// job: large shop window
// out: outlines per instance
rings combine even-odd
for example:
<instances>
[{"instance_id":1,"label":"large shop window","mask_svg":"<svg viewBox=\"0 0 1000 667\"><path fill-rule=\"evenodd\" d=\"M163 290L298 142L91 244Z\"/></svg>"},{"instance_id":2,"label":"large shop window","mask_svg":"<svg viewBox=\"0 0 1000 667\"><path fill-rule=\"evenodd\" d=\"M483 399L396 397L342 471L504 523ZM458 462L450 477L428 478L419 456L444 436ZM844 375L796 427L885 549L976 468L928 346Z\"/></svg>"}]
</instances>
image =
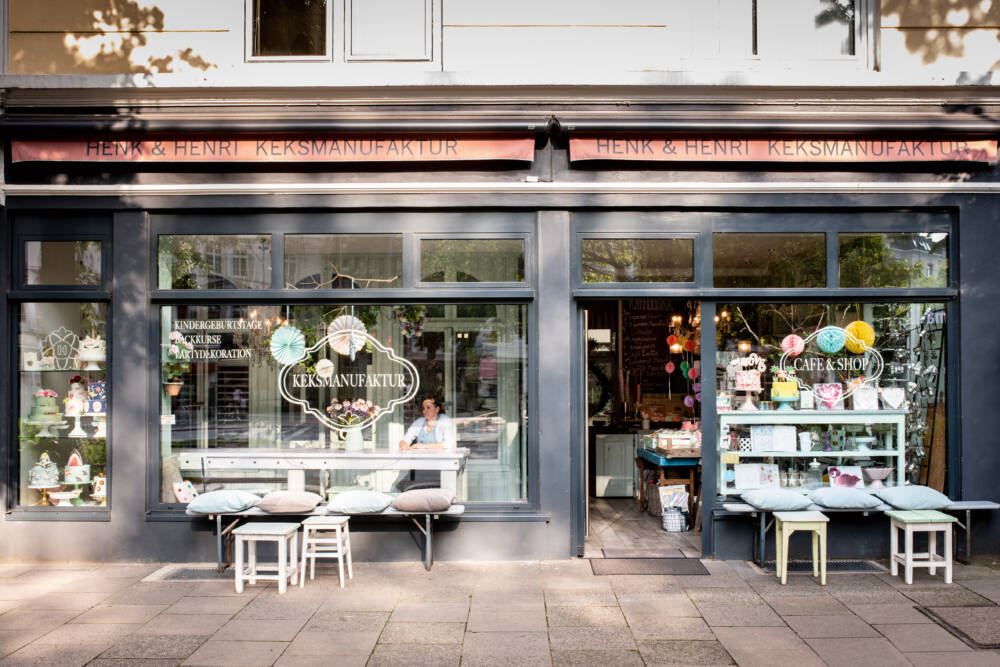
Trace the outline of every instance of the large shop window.
<instances>
[{"instance_id":1,"label":"large shop window","mask_svg":"<svg viewBox=\"0 0 1000 667\"><path fill-rule=\"evenodd\" d=\"M733 494L753 488L779 486L805 492L823 485L873 487L913 482L947 491L947 373L948 344L945 326L946 304L895 301L859 303L744 303L720 304L717 308L718 351L716 375L718 388L721 457L719 490Z\"/></svg>"},{"instance_id":2,"label":"large shop window","mask_svg":"<svg viewBox=\"0 0 1000 667\"><path fill-rule=\"evenodd\" d=\"M421 486L452 486L462 502L519 502L527 498L527 305L490 303L377 305L318 303L307 305L162 305L159 316L160 369L159 440L162 503L175 504L175 485L192 482L196 490L243 489L259 493L288 488L306 489L325 494L351 489L369 489L390 493ZM417 443L441 444L414 454L401 441L421 415L421 404L430 396L442 404L434 436L418 436ZM351 245L350 260L396 272L393 236L367 247ZM321 283L331 280L326 262L312 262L326 252L323 244L308 243L291 253L296 259L296 280L308 274ZM425 463L436 456L442 465Z\"/></svg>"}]
</instances>

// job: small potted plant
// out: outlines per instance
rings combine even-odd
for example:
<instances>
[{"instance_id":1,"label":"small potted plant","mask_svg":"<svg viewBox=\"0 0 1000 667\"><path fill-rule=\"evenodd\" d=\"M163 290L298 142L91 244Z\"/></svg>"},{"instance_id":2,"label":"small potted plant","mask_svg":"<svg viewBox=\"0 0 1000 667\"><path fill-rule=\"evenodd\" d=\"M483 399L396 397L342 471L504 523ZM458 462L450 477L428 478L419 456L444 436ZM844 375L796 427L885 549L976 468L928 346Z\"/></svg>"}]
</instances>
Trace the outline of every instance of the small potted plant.
<instances>
[{"instance_id":1,"label":"small potted plant","mask_svg":"<svg viewBox=\"0 0 1000 667\"><path fill-rule=\"evenodd\" d=\"M360 425L369 418L380 414L381 408L368 400L360 398L353 401L347 400L341 401L335 398L327 408L328 413L335 424L345 427L342 431L346 450L351 451L360 451L363 447L363 442Z\"/></svg>"},{"instance_id":2,"label":"small potted plant","mask_svg":"<svg viewBox=\"0 0 1000 667\"><path fill-rule=\"evenodd\" d=\"M162 363L162 378L166 392L170 396L177 396L180 392L183 382L183 377L190 369L189 354L194 345L185 340L180 332L172 331L169 335L169 343L165 346L167 350L165 358Z\"/></svg>"}]
</instances>

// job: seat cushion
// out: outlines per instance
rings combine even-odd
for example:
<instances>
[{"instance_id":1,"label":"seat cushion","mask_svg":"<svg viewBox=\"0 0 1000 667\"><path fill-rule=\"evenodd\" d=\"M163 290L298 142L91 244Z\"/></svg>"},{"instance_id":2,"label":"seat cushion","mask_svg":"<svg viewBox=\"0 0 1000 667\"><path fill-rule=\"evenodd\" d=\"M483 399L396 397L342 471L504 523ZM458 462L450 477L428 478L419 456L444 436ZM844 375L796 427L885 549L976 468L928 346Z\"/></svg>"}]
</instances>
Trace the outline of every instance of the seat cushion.
<instances>
[{"instance_id":1,"label":"seat cushion","mask_svg":"<svg viewBox=\"0 0 1000 667\"><path fill-rule=\"evenodd\" d=\"M338 493L327 506L329 512L345 514L379 513L389 507L393 500L392 496L374 491L354 490Z\"/></svg>"},{"instance_id":2,"label":"seat cushion","mask_svg":"<svg viewBox=\"0 0 1000 667\"><path fill-rule=\"evenodd\" d=\"M192 500L187 509L196 512L208 514L217 514L231 512L240 512L255 506L261 501L260 497L250 492L239 490L219 490L202 494Z\"/></svg>"},{"instance_id":3,"label":"seat cushion","mask_svg":"<svg viewBox=\"0 0 1000 667\"><path fill-rule=\"evenodd\" d=\"M929 487L918 485L911 485L907 486L890 487L876 491L875 494L885 502L899 509L910 510L932 510L941 509L951 504L951 500L945 495Z\"/></svg>"},{"instance_id":4,"label":"seat cushion","mask_svg":"<svg viewBox=\"0 0 1000 667\"><path fill-rule=\"evenodd\" d=\"M401 494L393 501L392 506L399 511L412 512L427 512L446 511L456 499L454 493L440 488L412 489Z\"/></svg>"},{"instance_id":5,"label":"seat cushion","mask_svg":"<svg viewBox=\"0 0 1000 667\"><path fill-rule=\"evenodd\" d=\"M881 505L881 500L875 496L855 488L837 487L824 487L813 491L810 495L811 500L816 504L825 507L839 509L872 509Z\"/></svg>"},{"instance_id":6,"label":"seat cushion","mask_svg":"<svg viewBox=\"0 0 1000 667\"><path fill-rule=\"evenodd\" d=\"M757 509L769 511L786 511L803 510L811 504L811 500L801 493L780 489L756 489L740 494L744 501Z\"/></svg>"},{"instance_id":7,"label":"seat cushion","mask_svg":"<svg viewBox=\"0 0 1000 667\"><path fill-rule=\"evenodd\" d=\"M266 512L278 513L310 512L322 501L322 497L315 493L304 491L293 491L284 490L267 493L256 507Z\"/></svg>"}]
</instances>

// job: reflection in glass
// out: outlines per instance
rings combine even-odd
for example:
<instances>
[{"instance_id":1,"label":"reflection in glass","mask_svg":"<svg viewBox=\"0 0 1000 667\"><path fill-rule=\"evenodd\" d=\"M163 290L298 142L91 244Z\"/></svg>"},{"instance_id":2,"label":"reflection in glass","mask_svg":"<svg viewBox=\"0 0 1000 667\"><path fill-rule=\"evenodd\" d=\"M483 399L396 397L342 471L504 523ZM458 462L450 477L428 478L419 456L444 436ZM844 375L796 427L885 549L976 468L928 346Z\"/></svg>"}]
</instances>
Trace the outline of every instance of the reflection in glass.
<instances>
[{"instance_id":1,"label":"reflection in glass","mask_svg":"<svg viewBox=\"0 0 1000 667\"><path fill-rule=\"evenodd\" d=\"M714 286L723 288L810 287L824 287L826 280L825 238L823 234L737 233L714 233L713 241Z\"/></svg>"},{"instance_id":2,"label":"reflection in glass","mask_svg":"<svg viewBox=\"0 0 1000 667\"><path fill-rule=\"evenodd\" d=\"M158 239L158 289L263 289L271 287L271 235L160 235Z\"/></svg>"},{"instance_id":3,"label":"reflection in glass","mask_svg":"<svg viewBox=\"0 0 1000 667\"><path fill-rule=\"evenodd\" d=\"M584 238L582 242L582 263L583 283L619 282L690 282L694 280L693 239L646 239L636 238L614 239Z\"/></svg>"},{"instance_id":4,"label":"reflection in glass","mask_svg":"<svg viewBox=\"0 0 1000 667\"><path fill-rule=\"evenodd\" d=\"M907 409L905 425L905 480L945 489L947 470L946 406L947 402L945 315L945 304L896 302L892 303L787 304L759 303L723 304L718 305L717 340L718 348L716 378L718 393L734 406L743 402L746 392L736 390L735 368L729 362L755 353L764 360L766 368L761 377L762 390L752 397L758 407L776 409L772 394L776 368L784 352L782 341L793 334L808 342L800 352L785 359L795 368L798 382L814 388L819 384L839 385L843 393L867 373L865 352L854 352L847 345L826 353L810 335L830 325L854 332L864 328L858 321L868 324L875 335L871 346L882 358L882 372L877 381L879 410ZM846 438L876 438L862 443L872 450L888 450L896 445L887 439L887 431L875 427L843 430ZM891 455L874 455L850 463L867 467L892 467ZM817 452L825 447L828 428L799 426L799 432L814 432L813 447ZM832 420L837 410L854 410L853 396L839 401L831 397ZM784 464L804 472L804 458L785 460ZM837 448L837 434L831 434L831 448ZM827 407L815 396L815 405L821 409Z\"/></svg>"},{"instance_id":5,"label":"reflection in glass","mask_svg":"<svg viewBox=\"0 0 1000 667\"><path fill-rule=\"evenodd\" d=\"M326 54L327 0L254 0L253 9L253 56L321 56Z\"/></svg>"},{"instance_id":6,"label":"reflection in glass","mask_svg":"<svg viewBox=\"0 0 1000 667\"><path fill-rule=\"evenodd\" d=\"M345 451L347 443L301 407L285 399L277 390L281 369L270 348L272 332L285 325L301 330L307 349L326 336L329 324L341 316L356 318L373 337L416 366L420 384L416 399L396 406L362 433L362 454L395 453L403 433L420 414L419 398L430 393L441 399L456 428L457 447L469 449L469 458L457 492L464 501L512 501L526 498L527 398L527 308L522 304L377 305L185 305L161 307L161 415L160 438L163 482L162 503L173 503L172 484L183 478L203 483L199 457L205 450L262 451L288 449ZM327 367L334 366L334 378L398 373L398 363L368 343L340 353L326 345L286 373L286 389L293 397L319 409L362 398L382 407L402 395L397 386L316 381ZM395 493L414 483L443 484L442 472L432 471L314 469L295 471L248 468L211 473L211 483L263 493L296 485L321 493L359 487ZM165 383L174 379L181 381L175 396Z\"/></svg>"},{"instance_id":7,"label":"reflection in glass","mask_svg":"<svg viewBox=\"0 0 1000 667\"><path fill-rule=\"evenodd\" d=\"M886 287L948 287L948 235L944 233L876 233L872 234L839 234L839 258L840 286L873 288Z\"/></svg>"},{"instance_id":8,"label":"reflection in glass","mask_svg":"<svg viewBox=\"0 0 1000 667\"><path fill-rule=\"evenodd\" d=\"M402 261L402 235L348 234L327 235L285 235L285 287L335 289L401 287Z\"/></svg>"},{"instance_id":9,"label":"reflection in glass","mask_svg":"<svg viewBox=\"0 0 1000 667\"><path fill-rule=\"evenodd\" d=\"M856 0L753 0L756 13L755 30L756 54L765 57L831 58L855 55L856 49L855 40Z\"/></svg>"},{"instance_id":10,"label":"reflection in glass","mask_svg":"<svg viewBox=\"0 0 1000 667\"><path fill-rule=\"evenodd\" d=\"M525 281L524 248L524 239L423 239L420 243L421 281L426 282L521 282Z\"/></svg>"},{"instance_id":11,"label":"reflection in glass","mask_svg":"<svg viewBox=\"0 0 1000 667\"><path fill-rule=\"evenodd\" d=\"M106 303L23 303L20 307L18 342L18 505L23 506L58 507L62 509L106 506L108 493L107 449L108 433L108 350L106 336Z\"/></svg>"},{"instance_id":12,"label":"reflection in glass","mask_svg":"<svg viewBox=\"0 0 1000 667\"><path fill-rule=\"evenodd\" d=\"M100 241L78 241L28 241L24 243L25 263L25 283L29 285L101 285L101 251L102 245Z\"/></svg>"}]
</instances>

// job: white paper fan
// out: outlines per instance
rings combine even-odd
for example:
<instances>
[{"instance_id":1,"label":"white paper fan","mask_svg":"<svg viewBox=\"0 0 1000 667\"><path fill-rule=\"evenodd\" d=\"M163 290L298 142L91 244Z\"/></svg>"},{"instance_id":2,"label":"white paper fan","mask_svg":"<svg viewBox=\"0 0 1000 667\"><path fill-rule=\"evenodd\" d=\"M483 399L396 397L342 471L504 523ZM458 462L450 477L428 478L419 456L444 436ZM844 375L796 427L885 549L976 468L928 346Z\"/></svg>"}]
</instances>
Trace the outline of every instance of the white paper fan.
<instances>
[{"instance_id":1,"label":"white paper fan","mask_svg":"<svg viewBox=\"0 0 1000 667\"><path fill-rule=\"evenodd\" d=\"M333 320L326 331L329 338L328 344L334 351L341 355L349 355L361 351L366 343L365 333L366 329L360 319L349 315L343 315Z\"/></svg>"}]
</instances>

